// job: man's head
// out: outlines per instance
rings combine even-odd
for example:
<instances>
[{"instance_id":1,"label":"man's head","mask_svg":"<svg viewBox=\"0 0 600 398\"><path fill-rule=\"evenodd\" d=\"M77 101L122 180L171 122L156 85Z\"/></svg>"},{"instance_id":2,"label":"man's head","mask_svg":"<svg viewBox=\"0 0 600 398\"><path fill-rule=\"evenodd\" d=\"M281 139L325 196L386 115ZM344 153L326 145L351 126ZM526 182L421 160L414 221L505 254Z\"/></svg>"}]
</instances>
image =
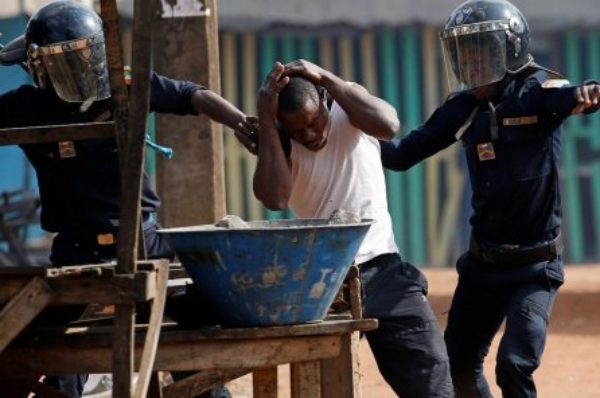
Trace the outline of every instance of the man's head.
<instances>
[{"instance_id":1,"label":"man's head","mask_svg":"<svg viewBox=\"0 0 600 398\"><path fill-rule=\"evenodd\" d=\"M41 88L53 87L60 98L68 102L81 102L108 98L110 93L102 20L94 11L72 0L60 0L49 3L35 12L28 22L25 35L25 42L27 54L27 64L36 84Z\"/></svg>"},{"instance_id":2,"label":"man's head","mask_svg":"<svg viewBox=\"0 0 600 398\"><path fill-rule=\"evenodd\" d=\"M284 88L279 95L278 120L283 131L291 138L313 151L319 151L327 142L326 129L329 118L329 112L326 105L325 97L315 85L305 78L296 76L297 77L291 77L289 82Z\"/></svg>"},{"instance_id":3,"label":"man's head","mask_svg":"<svg viewBox=\"0 0 600 398\"><path fill-rule=\"evenodd\" d=\"M454 92L470 90L501 81L507 74L517 74L533 62L533 58L529 52L529 28L527 22L522 14L514 5L504 0L469 0L457 7L451 14L444 28L440 33L450 90Z\"/></svg>"}]
</instances>

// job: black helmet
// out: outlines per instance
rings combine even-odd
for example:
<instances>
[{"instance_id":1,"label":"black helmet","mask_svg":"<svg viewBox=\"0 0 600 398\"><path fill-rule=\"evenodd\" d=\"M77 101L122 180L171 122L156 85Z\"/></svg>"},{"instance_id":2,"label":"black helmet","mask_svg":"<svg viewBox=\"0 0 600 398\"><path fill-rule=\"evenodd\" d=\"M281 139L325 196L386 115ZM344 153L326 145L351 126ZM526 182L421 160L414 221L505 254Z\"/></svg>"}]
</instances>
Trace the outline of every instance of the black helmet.
<instances>
[{"instance_id":1,"label":"black helmet","mask_svg":"<svg viewBox=\"0 0 600 398\"><path fill-rule=\"evenodd\" d=\"M532 64L533 58L529 51L529 29L527 21L521 12L510 2L503 0L469 0L458 6L451 14L444 28L440 33L449 83L451 91L460 91L467 90L502 80L507 73L516 74Z\"/></svg>"},{"instance_id":2,"label":"black helmet","mask_svg":"<svg viewBox=\"0 0 600 398\"><path fill-rule=\"evenodd\" d=\"M49 80L60 98L69 102L80 102L104 99L110 97L110 90L102 24L101 18L92 10L83 5L71 0L62 0L49 3L34 13L27 24L25 36L28 67L37 85L41 88L46 88Z\"/></svg>"}]
</instances>

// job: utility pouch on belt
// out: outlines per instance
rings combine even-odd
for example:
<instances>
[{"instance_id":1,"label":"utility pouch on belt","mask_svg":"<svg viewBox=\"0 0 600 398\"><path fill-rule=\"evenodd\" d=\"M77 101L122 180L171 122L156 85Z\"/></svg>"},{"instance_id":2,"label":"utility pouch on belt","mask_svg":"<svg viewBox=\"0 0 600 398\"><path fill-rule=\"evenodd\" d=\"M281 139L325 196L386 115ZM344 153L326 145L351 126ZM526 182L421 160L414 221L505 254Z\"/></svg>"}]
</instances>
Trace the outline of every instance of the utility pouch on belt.
<instances>
[{"instance_id":1,"label":"utility pouch on belt","mask_svg":"<svg viewBox=\"0 0 600 398\"><path fill-rule=\"evenodd\" d=\"M469 249L470 254L477 260L501 267L512 267L552 260L562 254L563 246L561 231L553 240L548 241L541 245L533 247L514 246L504 246L484 247L480 245L476 238L472 235L470 240Z\"/></svg>"}]
</instances>

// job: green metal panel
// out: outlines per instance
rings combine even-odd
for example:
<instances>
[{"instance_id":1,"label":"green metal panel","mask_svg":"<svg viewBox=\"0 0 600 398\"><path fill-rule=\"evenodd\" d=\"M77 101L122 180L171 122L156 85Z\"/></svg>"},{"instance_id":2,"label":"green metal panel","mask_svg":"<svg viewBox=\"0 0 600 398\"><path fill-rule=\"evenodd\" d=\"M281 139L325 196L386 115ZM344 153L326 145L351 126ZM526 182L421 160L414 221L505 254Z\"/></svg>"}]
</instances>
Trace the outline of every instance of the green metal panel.
<instances>
[{"instance_id":1,"label":"green metal panel","mask_svg":"<svg viewBox=\"0 0 600 398\"><path fill-rule=\"evenodd\" d=\"M380 82L382 97L398 110L400 106L400 102L398 88L398 74L399 66L397 60L396 47L396 32L390 28L386 27L380 33L380 49L379 53L381 58L381 78ZM406 237L404 233L405 226L403 214L404 202L402 186L403 178L402 174L386 170L386 174L388 197L388 205L392 219L395 238L401 252L410 257L410 253L408 245L406 245Z\"/></svg>"},{"instance_id":2,"label":"green metal panel","mask_svg":"<svg viewBox=\"0 0 600 398\"><path fill-rule=\"evenodd\" d=\"M281 37L281 57L280 61L285 64L290 62L297 58L294 52L294 39L290 34L286 34Z\"/></svg>"},{"instance_id":3,"label":"green metal panel","mask_svg":"<svg viewBox=\"0 0 600 398\"><path fill-rule=\"evenodd\" d=\"M317 58L315 46L314 39L307 37L301 37L299 40L299 57L308 60L312 62L316 62Z\"/></svg>"},{"instance_id":4,"label":"green metal panel","mask_svg":"<svg viewBox=\"0 0 600 398\"><path fill-rule=\"evenodd\" d=\"M567 128L564 138L563 154L564 162L564 183L566 196L565 199L568 234L568 249L569 261L574 262L581 262L583 258L582 213L580 198L580 188L578 178L578 171L576 147L577 133L581 128L581 117L572 117L564 124ZM581 79L580 66L580 55L578 50L579 40L579 35L574 31L566 33L565 40L566 53L565 62L567 75L574 82L579 82Z\"/></svg>"},{"instance_id":5,"label":"green metal panel","mask_svg":"<svg viewBox=\"0 0 600 398\"><path fill-rule=\"evenodd\" d=\"M404 84L402 108L402 118L404 122L404 131L410 131L418 126L421 120L421 87L419 73L419 60L418 31L413 27L408 27L402 30L402 59L404 63L403 74ZM408 195L408 207L405 218L409 232L410 260L418 264L426 263L425 236L425 219L424 174L423 165L419 164L412 167L407 173L407 182L406 191Z\"/></svg>"}]
</instances>

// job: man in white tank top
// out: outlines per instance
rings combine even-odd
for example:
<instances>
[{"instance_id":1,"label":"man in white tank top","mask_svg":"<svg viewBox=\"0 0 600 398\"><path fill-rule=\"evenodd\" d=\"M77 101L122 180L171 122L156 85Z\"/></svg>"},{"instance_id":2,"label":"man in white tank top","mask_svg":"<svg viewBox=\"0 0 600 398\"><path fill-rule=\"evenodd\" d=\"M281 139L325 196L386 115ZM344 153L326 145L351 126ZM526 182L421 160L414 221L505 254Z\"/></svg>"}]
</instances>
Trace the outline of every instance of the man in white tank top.
<instances>
[{"instance_id":1,"label":"man in white tank top","mask_svg":"<svg viewBox=\"0 0 600 398\"><path fill-rule=\"evenodd\" d=\"M335 209L342 209L375 221L361 245L355 261L360 266L365 316L379 318L379 329L366 334L382 375L401 398L452 397L453 393L446 350L438 323L426 299L427 283L423 273L401 259L393 237L391 218L387 209L386 189L378 139L392 139L399 125L396 111L389 103L370 94L360 85L346 82L332 73L304 60L298 60L284 66L278 61L259 89L258 114L260 123L257 167L254 176L254 194L265 206L276 211L290 206L300 218L328 218Z\"/></svg>"}]
</instances>

